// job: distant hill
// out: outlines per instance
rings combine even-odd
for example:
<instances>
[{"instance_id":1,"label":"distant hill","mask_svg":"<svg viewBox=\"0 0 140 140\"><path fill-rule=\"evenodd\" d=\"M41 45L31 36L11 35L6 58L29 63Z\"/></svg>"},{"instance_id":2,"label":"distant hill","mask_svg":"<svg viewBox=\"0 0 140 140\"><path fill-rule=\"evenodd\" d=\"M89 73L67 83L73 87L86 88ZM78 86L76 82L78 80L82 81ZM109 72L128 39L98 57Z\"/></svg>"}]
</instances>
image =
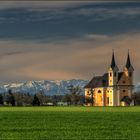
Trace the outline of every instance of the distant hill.
<instances>
[{"instance_id":1,"label":"distant hill","mask_svg":"<svg viewBox=\"0 0 140 140\"><path fill-rule=\"evenodd\" d=\"M13 93L17 93L17 92L33 94L38 93L42 91L43 92L47 95L63 95L68 93L68 86L72 85L75 86L79 86L82 90L83 95L84 93L84 88L83 90L84 86L89 82L86 80L81 80L74 79L70 80L50 80L52 81L48 80L36 81L31 81L23 83L13 83L6 85L1 86L0 89L0 93L7 93L9 89L11 89Z\"/></svg>"}]
</instances>

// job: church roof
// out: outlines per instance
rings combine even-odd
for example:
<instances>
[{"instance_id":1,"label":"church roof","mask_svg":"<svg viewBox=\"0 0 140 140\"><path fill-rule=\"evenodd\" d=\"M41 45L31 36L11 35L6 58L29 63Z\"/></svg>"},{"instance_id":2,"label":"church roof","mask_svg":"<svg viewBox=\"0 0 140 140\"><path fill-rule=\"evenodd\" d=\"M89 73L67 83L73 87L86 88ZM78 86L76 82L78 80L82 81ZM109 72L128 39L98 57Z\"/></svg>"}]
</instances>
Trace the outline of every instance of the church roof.
<instances>
[{"instance_id":1,"label":"church roof","mask_svg":"<svg viewBox=\"0 0 140 140\"><path fill-rule=\"evenodd\" d=\"M108 87L108 73L106 73L102 76L97 76L92 78L92 80L83 88L90 88L103 87Z\"/></svg>"},{"instance_id":2,"label":"church roof","mask_svg":"<svg viewBox=\"0 0 140 140\"><path fill-rule=\"evenodd\" d=\"M83 88L91 88L104 87L108 87L109 86L108 79L108 73L106 73L102 76L97 76L92 78L92 80ZM119 72L118 75L118 80L119 82L122 76L123 76L123 72Z\"/></svg>"},{"instance_id":3,"label":"church roof","mask_svg":"<svg viewBox=\"0 0 140 140\"><path fill-rule=\"evenodd\" d=\"M120 80L123 75L124 72L119 72L118 75L118 82Z\"/></svg>"}]
</instances>

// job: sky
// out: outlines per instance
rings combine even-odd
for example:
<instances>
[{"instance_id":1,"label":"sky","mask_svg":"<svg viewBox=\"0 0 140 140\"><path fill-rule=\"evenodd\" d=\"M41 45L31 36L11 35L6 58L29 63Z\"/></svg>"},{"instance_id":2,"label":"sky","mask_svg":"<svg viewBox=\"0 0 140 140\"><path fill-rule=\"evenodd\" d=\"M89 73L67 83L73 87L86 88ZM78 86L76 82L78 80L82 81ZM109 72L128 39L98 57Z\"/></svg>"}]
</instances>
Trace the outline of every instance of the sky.
<instances>
[{"instance_id":1,"label":"sky","mask_svg":"<svg viewBox=\"0 0 140 140\"><path fill-rule=\"evenodd\" d=\"M4 84L14 82L22 82L34 80L58 80L81 79L89 80L94 76L102 75L108 71L110 63L111 63L112 49L114 49L116 62L121 72L122 71L126 63L127 54L129 49L132 64L135 70L134 82L136 83L140 82L140 8L140 2L115 2L77 1L78 2L70 1L21 1L22 2L14 1L0 1L0 84Z\"/></svg>"}]
</instances>

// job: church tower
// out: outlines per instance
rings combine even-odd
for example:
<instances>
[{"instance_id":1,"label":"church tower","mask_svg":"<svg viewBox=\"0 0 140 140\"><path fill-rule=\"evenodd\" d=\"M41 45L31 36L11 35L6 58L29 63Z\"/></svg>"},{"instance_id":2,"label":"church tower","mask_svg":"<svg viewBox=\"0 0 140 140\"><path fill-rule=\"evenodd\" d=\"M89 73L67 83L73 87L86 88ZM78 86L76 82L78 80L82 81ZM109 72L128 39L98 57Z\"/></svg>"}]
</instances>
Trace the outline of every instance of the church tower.
<instances>
[{"instance_id":1,"label":"church tower","mask_svg":"<svg viewBox=\"0 0 140 140\"><path fill-rule=\"evenodd\" d=\"M109 79L108 83L109 81L109 86L112 86L117 85L118 77L118 72L119 70L116 64L115 60L114 51L112 53L112 59L110 67L108 71L108 81Z\"/></svg>"},{"instance_id":2,"label":"church tower","mask_svg":"<svg viewBox=\"0 0 140 140\"><path fill-rule=\"evenodd\" d=\"M133 75L134 69L131 63L129 52L128 53L126 64L124 70L125 75L128 77L129 81L129 85L133 85Z\"/></svg>"}]
</instances>

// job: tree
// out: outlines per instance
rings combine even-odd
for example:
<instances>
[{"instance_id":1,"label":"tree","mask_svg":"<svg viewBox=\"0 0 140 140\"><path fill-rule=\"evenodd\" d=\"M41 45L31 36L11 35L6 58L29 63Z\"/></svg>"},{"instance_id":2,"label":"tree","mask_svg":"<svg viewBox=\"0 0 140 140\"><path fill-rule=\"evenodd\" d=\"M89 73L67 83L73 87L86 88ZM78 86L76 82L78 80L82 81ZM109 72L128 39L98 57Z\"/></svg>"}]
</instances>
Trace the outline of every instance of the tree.
<instances>
[{"instance_id":1,"label":"tree","mask_svg":"<svg viewBox=\"0 0 140 140\"><path fill-rule=\"evenodd\" d=\"M29 93L24 93L23 96L23 104L26 105L32 105L33 100L34 96Z\"/></svg>"},{"instance_id":2,"label":"tree","mask_svg":"<svg viewBox=\"0 0 140 140\"><path fill-rule=\"evenodd\" d=\"M12 93L11 98L11 105L14 106L15 106L15 98Z\"/></svg>"},{"instance_id":3,"label":"tree","mask_svg":"<svg viewBox=\"0 0 140 140\"><path fill-rule=\"evenodd\" d=\"M86 97L85 100L86 105L89 105L87 104L91 103L91 98L90 97Z\"/></svg>"},{"instance_id":4,"label":"tree","mask_svg":"<svg viewBox=\"0 0 140 140\"><path fill-rule=\"evenodd\" d=\"M18 106L23 106L24 96L24 94L20 92L15 93L13 94L15 98L16 104Z\"/></svg>"},{"instance_id":5,"label":"tree","mask_svg":"<svg viewBox=\"0 0 140 140\"><path fill-rule=\"evenodd\" d=\"M75 86L72 85L68 86L68 87L70 98L70 104L77 105L80 101L81 103L82 98L81 100L81 95L80 95L82 91L80 87L79 86L73 87Z\"/></svg>"},{"instance_id":6,"label":"tree","mask_svg":"<svg viewBox=\"0 0 140 140\"><path fill-rule=\"evenodd\" d=\"M130 97L126 96L124 96L121 101L125 102L126 104L127 105L131 105L129 104L133 101L132 100Z\"/></svg>"},{"instance_id":7,"label":"tree","mask_svg":"<svg viewBox=\"0 0 140 140\"><path fill-rule=\"evenodd\" d=\"M63 97L62 101L65 102L67 102L69 105L71 102L71 96L69 94L65 94Z\"/></svg>"},{"instance_id":8,"label":"tree","mask_svg":"<svg viewBox=\"0 0 140 140\"><path fill-rule=\"evenodd\" d=\"M6 101L7 103L13 105L11 106L15 106L15 98L13 94L12 93L11 88L8 92L7 98Z\"/></svg>"},{"instance_id":9,"label":"tree","mask_svg":"<svg viewBox=\"0 0 140 140\"><path fill-rule=\"evenodd\" d=\"M0 93L0 105L4 105L3 104L4 100L3 102L3 97Z\"/></svg>"},{"instance_id":10,"label":"tree","mask_svg":"<svg viewBox=\"0 0 140 140\"><path fill-rule=\"evenodd\" d=\"M47 96L46 96L44 91L42 90L41 90L36 94L40 102L40 105L45 105L48 99L47 100Z\"/></svg>"},{"instance_id":11,"label":"tree","mask_svg":"<svg viewBox=\"0 0 140 140\"><path fill-rule=\"evenodd\" d=\"M32 105L35 106L40 106L40 102L39 99L35 93L34 98L32 102Z\"/></svg>"}]
</instances>

